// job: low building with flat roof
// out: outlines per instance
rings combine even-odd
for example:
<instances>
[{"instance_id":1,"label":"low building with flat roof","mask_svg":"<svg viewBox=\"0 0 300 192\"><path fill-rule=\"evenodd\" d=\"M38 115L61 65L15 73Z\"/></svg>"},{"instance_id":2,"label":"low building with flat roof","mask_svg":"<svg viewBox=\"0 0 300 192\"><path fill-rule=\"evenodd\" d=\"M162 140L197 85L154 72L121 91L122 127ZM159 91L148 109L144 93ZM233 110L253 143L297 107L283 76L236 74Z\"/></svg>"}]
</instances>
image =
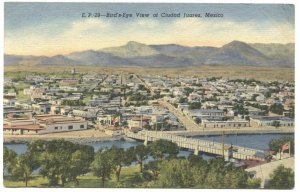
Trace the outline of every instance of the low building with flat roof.
<instances>
[{"instance_id":1,"label":"low building with flat roof","mask_svg":"<svg viewBox=\"0 0 300 192\"><path fill-rule=\"evenodd\" d=\"M39 133L49 133L58 132L71 131L82 130L87 129L88 125L87 120L86 122L83 118L77 117L69 117L58 115L37 115L35 117L40 125L42 125L40 126L46 129L39 131Z\"/></svg>"},{"instance_id":2,"label":"low building with flat roof","mask_svg":"<svg viewBox=\"0 0 300 192\"><path fill-rule=\"evenodd\" d=\"M253 126L273 126L274 122L279 122L279 126L294 126L294 119L288 117L280 116L259 116L255 117L250 117L250 125Z\"/></svg>"},{"instance_id":3,"label":"low building with flat roof","mask_svg":"<svg viewBox=\"0 0 300 192\"><path fill-rule=\"evenodd\" d=\"M38 124L37 123L35 119L16 118L14 119L7 119L4 121L3 128L3 133L6 134L16 135L29 134L38 134L39 132L45 128L42 127Z\"/></svg>"},{"instance_id":4,"label":"low building with flat roof","mask_svg":"<svg viewBox=\"0 0 300 192\"><path fill-rule=\"evenodd\" d=\"M216 128L233 127L237 128L240 127L248 127L250 126L249 121L241 119L242 120L237 120L221 121L216 121L202 120L201 125L204 128Z\"/></svg>"}]
</instances>

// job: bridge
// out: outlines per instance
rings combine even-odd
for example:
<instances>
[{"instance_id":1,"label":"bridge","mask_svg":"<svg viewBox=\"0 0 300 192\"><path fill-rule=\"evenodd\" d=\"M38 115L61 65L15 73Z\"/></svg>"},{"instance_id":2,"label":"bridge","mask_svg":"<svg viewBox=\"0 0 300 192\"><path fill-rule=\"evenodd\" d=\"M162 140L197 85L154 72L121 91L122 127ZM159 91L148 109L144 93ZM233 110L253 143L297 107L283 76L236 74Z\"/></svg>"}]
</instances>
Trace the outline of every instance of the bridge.
<instances>
[{"instance_id":1,"label":"bridge","mask_svg":"<svg viewBox=\"0 0 300 192\"><path fill-rule=\"evenodd\" d=\"M199 155L199 152L203 152L211 154L224 156L225 160L229 160L229 158L232 158L246 160L256 160L263 161L265 160L264 155L264 151L250 148L233 145L230 145L212 141L201 140L197 139L189 138L172 134L164 133L165 132L145 131L144 130L137 133L135 133L128 131L124 134L129 138L140 140L144 141L145 146L150 142L162 139L174 142L180 147L190 150L193 150L195 155Z\"/></svg>"}]
</instances>

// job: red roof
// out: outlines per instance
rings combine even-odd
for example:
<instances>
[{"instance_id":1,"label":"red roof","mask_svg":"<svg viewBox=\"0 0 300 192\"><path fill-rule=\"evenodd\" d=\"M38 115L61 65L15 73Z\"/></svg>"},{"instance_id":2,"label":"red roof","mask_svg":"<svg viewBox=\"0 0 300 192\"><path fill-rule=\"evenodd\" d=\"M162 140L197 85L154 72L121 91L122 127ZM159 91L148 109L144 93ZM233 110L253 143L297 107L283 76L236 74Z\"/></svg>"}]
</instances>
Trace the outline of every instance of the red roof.
<instances>
[{"instance_id":1,"label":"red roof","mask_svg":"<svg viewBox=\"0 0 300 192\"><path fill-rule=\"evenodd\" d=\"M43 128L38 125L22 125L14 126L10 126L6 124L4 124L3 127L5 129L17 129L32 130L42 130L45 128Z\"/></svg>"}]
</instances>

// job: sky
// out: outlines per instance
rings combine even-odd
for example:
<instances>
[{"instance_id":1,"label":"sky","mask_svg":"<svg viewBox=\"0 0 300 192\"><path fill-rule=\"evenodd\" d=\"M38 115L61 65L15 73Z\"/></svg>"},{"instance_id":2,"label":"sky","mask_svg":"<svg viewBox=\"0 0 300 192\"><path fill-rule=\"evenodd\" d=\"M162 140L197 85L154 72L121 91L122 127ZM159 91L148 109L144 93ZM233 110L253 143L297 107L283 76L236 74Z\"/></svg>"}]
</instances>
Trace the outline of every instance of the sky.
<instances>
[{"instance_id":1,"label":"sky","mask_svg":"<svg viewBox=\"0 0 300 192\"><path fill-rule=\"evenodd\" d=\"M294 43L295 20L294 6L286 4L171 4L166 3L160 4L134 3L34 3L8 2L4 4L4 51L6 54L27 55L43 55L50 56L62 54L67 54L72 52L92 49L97 50L108 47L120 46L125 44L129 41L135 41L147 44L178 44L188 46L214 46L219 47L234 40L243 41L249 43ZM86 14L91 13L99 13L104 14L108 13L133 14L133 18L114 18L98 17L94 18L82 17L82 13ZM204 17L205 13L218 13L223 14L223 17L213 18ZM203 18L183 18L184 13L193 14L201 14ZM181 17L161 17L161 13L180 13ZM150 18L140 18L136 17L136 13L150 13ZM152 17L154 13L159 13L159 17Z\"/></svg>"}]
</instances>

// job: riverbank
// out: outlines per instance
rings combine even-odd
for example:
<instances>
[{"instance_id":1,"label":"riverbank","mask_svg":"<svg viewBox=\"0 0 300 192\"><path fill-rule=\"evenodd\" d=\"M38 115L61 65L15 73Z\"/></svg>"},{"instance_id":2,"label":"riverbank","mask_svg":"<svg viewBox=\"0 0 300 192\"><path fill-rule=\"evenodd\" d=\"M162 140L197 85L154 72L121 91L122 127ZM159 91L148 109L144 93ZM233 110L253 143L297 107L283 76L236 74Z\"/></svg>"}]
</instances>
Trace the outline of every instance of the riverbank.
<instances>
[{"instance_id":1,"label":"riverbank","mask_svg":"<svg viewBox=\"0 0 300 192\"><path fill-rule=\"evenodd\" d=\"M6 143L25 143L37 140L48 140L59 139L63 139L74 142L81 143L85 143L103 141L113 141L122 139L124 137L115 137L105 134L103 131L99 130L91 129L87 129L89 130L84 130L68 132L54 133L43 134L31 135L12 135L4 134L3 138L3 142Z\"/></svg>"}]
</instances>

